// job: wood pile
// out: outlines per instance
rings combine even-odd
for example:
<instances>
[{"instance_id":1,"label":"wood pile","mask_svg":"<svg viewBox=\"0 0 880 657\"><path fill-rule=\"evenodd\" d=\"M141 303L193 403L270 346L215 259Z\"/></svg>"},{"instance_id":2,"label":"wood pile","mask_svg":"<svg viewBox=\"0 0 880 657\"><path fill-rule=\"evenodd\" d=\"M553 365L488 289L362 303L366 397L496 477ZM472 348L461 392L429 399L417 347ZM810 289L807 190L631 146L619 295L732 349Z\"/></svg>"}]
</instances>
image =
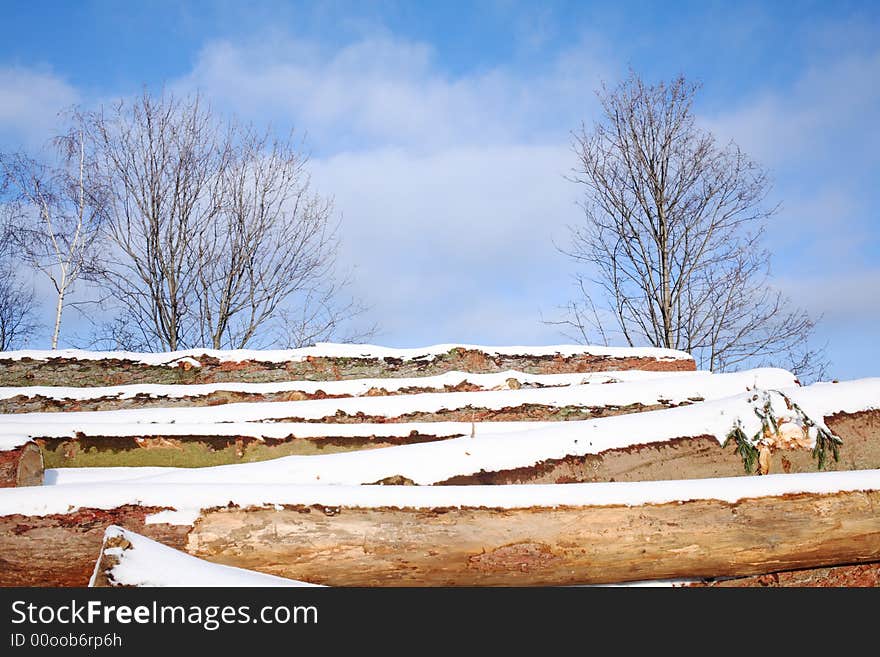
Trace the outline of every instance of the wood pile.
<instances>
[{"instance_id":1,"label":"wood pile","mask_svg":"<svg viewBox=\"0 0 880 657\"><path fill-rule=\"evenodd\" d=\"M790 373L770 368L722 375L695 371L694 361L680 352L579 347L491 348L449 345L404 351L354 345L321 345L287 352L195 352L168 354L66 352L0 352L0 586L168 585L174 582L122 577L121 558L148 572L150 559L190 562L203 579L179 579L181 586L235 581L245 568L244 585L316 584L329 585L579 585L658 580L709 586L876 586L880 564L880 379L801 386Z\"/></svg>"}]
</instances>

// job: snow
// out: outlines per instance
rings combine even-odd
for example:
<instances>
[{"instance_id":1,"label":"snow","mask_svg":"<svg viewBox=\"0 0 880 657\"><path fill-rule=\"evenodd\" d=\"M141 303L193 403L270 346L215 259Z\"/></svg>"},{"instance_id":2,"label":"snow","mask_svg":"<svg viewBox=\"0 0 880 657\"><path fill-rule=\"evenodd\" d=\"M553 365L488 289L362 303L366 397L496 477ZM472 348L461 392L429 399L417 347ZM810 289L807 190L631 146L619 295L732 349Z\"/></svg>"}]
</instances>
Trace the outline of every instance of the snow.
<instances>
[{"instance_id":1,"label":"snow","mask_svg":"<svg viewBox=\"0 0 880 657\"><path fill-rule=\"evenodd\" d=\"M8 433L0 433L0 452L13 450L28 442L31 438L25 433L16 431L12 431Z\"/></svg>"},{"instance_id":2,"label":"snow","mask_svg":"<svg viewBox=\"0 0 880 657\"><path fill-rule=\"evenodd\" d=\"M263 462L219 466L169 472L144 479L158 483L249 483L272 482L295 484L328 484L349 485L375 482L393 476L403 476L420 485L431 485L456 476L526 467L543 461L596 453L637 444L651 444L684 437L711 436L723 443L734 424L740 421L747 435L754 435L762 426L754 411L753 393L745 393L716 401L669 409L589 420L551 423L517 432L493 434L489 423L484 424L476 439L468 436L436 442L396 446L379 449L310 456L289 456ZM840 411L851 412L880 407L880 378L847 383L788 388L784 391L814 420L821 422L824 417Z\"/></svg>"},{"instance_id":3,"label":"snow","mask_svg":"<svg viewBox=\"0 0 880 657\"><path fill-rule=\"evenodd\" d=\"M80 435L89 437L102 436L136 437L153 436L243 436L258 439L282 439L294 436L300 438L342 437L400 437L415 434L445 437L470 435L473 425L469 422L333 423L280 423L238 422L209 424L204 422L188 423L153 423L148 425L116 423L84 424L77 418L70 419L70 413L56 413L55 422L16 422L17 415L0 415L0 445L8 438L12 443L29 440L28 436L44 438L70 438ZM550 425L556 422L523 422L480 422L474 425L477 435L487 432L494 434L516 432Z\"/></svg>"},{"instance_id":4,"label":"snow","mask_svg":"<svg viewBox=\"0 0 880 657\"><path fill-rule=\"evenodd\" d=\"M66 412L59 417L59 413L25 413L0 415L0 433L6 431L2 427L8 423L17 428L31 426L30 435L43 435L43 426L64 424L90 435L101 434L98 426L121 424L181 423L189 425L296 418L315 421L342 412L351 416L361 413L367 416L397 417L416 412L431 413L446 409L486 408L496 410L529 404L561 408L566 406L601 407L635 404L653 405L663 402L678 404L694 399L718 399L756 387L766 388L789 387L795 384L794 376L785 370L765 368L735 373L713 375L702 373L696 375L600 385L574 385L566 387L475 392L427 393L373 397L338 398L284 402L246 402L207 407L148 408L101 411Z\"/></svg>"},{"instance_id":5,"label":"snow","mask_svg":"<svg viewBox=\"0 0 880 657\"><path fill-rule=\"evenodd\" d=\"M124 486L114 483L93 483L38 487L0 489L0 516L19 514L33 516L70 513L82 508L110 509L127 504L175 509L148 517L149 522L193 523L202 510L234 504L242 508L271 505L315 505L362 508L424 508L451 507L505 509L570 506L583 507L617 505L633 506L706 499L733 503L745 498L779 496L798 493L826 494L845 491L880 490L880 470L849 471L683 480L573 484L475 486L345 486L270 484L172 484L158 485L141 480L127 482Z\"/></svg>"},{"instance_id":6,"label":"snow","mask_svg":"<svg viewBox=\"0 0 880 657\"><path fill-rule=\"evenodd\" d=\"M175 398L203 396L222 391L261 394L281 393L295 391L311 394L322 391L328 395L359 396L374 388L383 388L390 392L413 387L441 389L445 386L454 386L466 382L488 390L495 388L508 388L507 381L512 378L524 385L547 387L567 386L579 384L604 384L664 378L707 376L709 372L666 372L635 370L612 372L547 374L539 375L510 370L498 373L479 374L457 371L426 377L354 379L337 381L293 381L262 383L225 382L206 384L136 384L116 386L81 387L43 386L0 387L0 399L10 399L18 396L80 401L99 398L130 399L138 396Z\"/></svg>"},{"instance_id":7,"label":"snow","mask_svg":"<svg viewBox=\"0 0 880 657\"><path fill-rule=\"evenodd\" d=\"M491 356L529 356L542 357L586 355L626 358L637 357L667 360L693 360L689 353L675 350L647 347L634 348L574 345L529 346L504 346L500 347L462 344L444 344L415 348L392 348L373 345L357 344L319 343L312 347L284 350L227 350L197 349L158 353L147 353L120 351L104 352L73 349L51 350L25 350L0 352L0 360L20 360L26 358L43 361L58 358L82 360L122 360L151 365L175 366L185 359L193 359L197 362L200 357L215 358L222 362L281 362L302 361L308 358L360 358L373 359L432 360L454 349L462 349L479 351Z\"/></svg>"},{"instance_id":8,"label":"snow","mask_svg":"<svg viewBox=\"0 0 880 657\"><path fill-rule=\"evenodd\" d=\"M187 587L299 587L316 585L239 568L211 563L166 546L146 537L117 526L110 526L105 530L104 541L114 538L124 539L130 543L130 547L124 549L120 547L104 547L104 554L117 557L118 563L110 569L110 577L113 582L123 586L156 587L178 586ZM88 586L94 586L100 565L99 560Z\"/></svg>"},{"instance_id":9,"label":"snow","mask_svg":"<svg viewBox=\"0 0 880 657\"><path fill-rule=\"evenodd\" d=\"M121 481L161 474L167 474L181 468L167 467L153 467L147 466L133 467L111 466L109 467L88 467L52 468L44 470L44 478L43 485L48 486Z\"/></svg>"}]
</instances>

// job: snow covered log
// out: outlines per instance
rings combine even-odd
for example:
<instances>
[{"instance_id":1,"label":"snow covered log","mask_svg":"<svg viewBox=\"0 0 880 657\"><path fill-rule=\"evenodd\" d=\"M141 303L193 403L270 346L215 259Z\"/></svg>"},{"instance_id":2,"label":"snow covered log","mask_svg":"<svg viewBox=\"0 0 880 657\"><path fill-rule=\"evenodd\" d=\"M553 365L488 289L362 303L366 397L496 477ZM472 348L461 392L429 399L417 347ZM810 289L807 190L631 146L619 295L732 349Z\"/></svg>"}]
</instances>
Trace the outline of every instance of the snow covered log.
<instances>
[{"instance_id":1,"label":"snow covered log","mask_svg":"<svg viewBox=\"0 0 880 657\"><path fill-rule=\"evenodd\" d=\"M100 467L199 467L260 461L291 455L314 455L444 440L471 434L472 423L445 422L370 424L270 423L246 423L190 424L156 424L146 427L134 424L103 425L94 429L61 423L45 424L38 429L27 428L38 436L35 440L42 448L47 468L78 469ZM525 425L538 427L545 423L500 422L491 424L493 433L522 431ZM11 426L0 424L0 433Z\"/></svg>"},{"instance_id":2,"label":"snow covered log","mask_svg":"<svg viewBox=\"0 0 880 657\"><path fill-rule=\"evenodd\" d=\"M761 436L767 429L757 413L770 403L780 433L763 437L775 441L766 448L770 458L765 464L772 473L816 470L823 455L825 468L858 469L880 467L880 378L836 384L818 384L763 393L751 392L683 407L583 421L551 423L517 432L488 434L383 449L304 457L292 456L256 463L194 469L177 469L148 478L151 483L232 483L347 484L408 483L420 485L452 484L557 483L597 481L693 478L745 474L747 461L743 446L730 439L731 432L738 428L748 436ZM819 427L829 435L822 419L828 418L841 434L842 445L819 445ZM753 452L764 451L765 445L755 445Z\"/></svg>"},{"instance_id":3,"label":"snow covered log","mask_svg":"<svg viewBox=\"0 0 880 657\"><path fill-rule=\"evenodd\" d=\"M182 434L147 437L82 437L74 441L41 441L47 465L47 480L51 483L75 483L132 479L163 474L187 474L180 467L205 466L262 461L293 455L313 455L448 440L468 435L472 425L464 423L425 423L376 425L333 425L347 431L339 436L309 436L309 432L324 429L323 425L305 425L304 434L282 439L228 438L217 436L189 436ZM452 476L438 483L467 485L482 484L524 484L633 481L746 475L742 459L732 443L723 449L715 436L706 435L642 443L585 454L544 460L531 465ZM857 413L838 413L825 419L827 426L844 442L839 448L839 460L827 459L822 469L830 471L880 468L880 411L865 411ZM769 471L777 474L816 471L818 463L808 448L779 449L770 455ZM546 428L548 423L498 423L491 426L493 434ZM408 483L406 475L385 475L365 483ZM460 441L468 448L473 447L471 439ZM167 425L184 431L187 427ZM485 428L477 424L478 433Z\"/></svg>"},{"instance_id":4,"label":"snow covered log","mask_svg":"<svg viewBox=\"0 0 880 657\"><path fill-rule=\"evenodd\" d=\"M18 444L0 444L0 488L31 486L38 486L43 483L44 467L42 453L38 445L32 441L23 440Z\"/></svg>"},{"instance_id":5,"label":"snow covered log","mask_svg":"<svg viewBox=\"0 0 880 657\"><path fill-rule=\"evenodd\" d=\"M509 420L519 421L521 430L538 428L548 421L614 416L705 402L736 394L753 387L784 388L794 385L794 376L783 370L766 368L730 374L683 373L657 378L638 378L615 383L602 382L534 389L514 389L480 392L423 393L384 397L363 397L290 402L241 403L209 408L141 409L0 415L0 431L30 434L43 446L48 467L117 466L202 466L246 462L294 454L304 455L425 442L455 436L492 434L509 431L513 423L495 424ZM387 425L403 421L408 426L395 429ZM352 432L354 424L374 427Z\"/></svg>"},{"instance_id":6,"label":"snow covered log","mask_svg":"<svg viewBox=\"0 0 880 657\"><path fill-rule=\"evenodd\" d=\"M118 524L208 561L319 584L340 585L564 585L662 579L744 576L778 571L880 561L880 470L660 482L526 486L415 487L409 486L154 485L137 482L58 486L0 490L0 585L85 585L92 571L106 527Z\"/></svg>"},{"instance_id":7,"label":"snow covered log","mask_svg":"<svg viewBox=\"0 0 880 657\"><path fill-rule=\"evenodd\" d=\"M114 525L105 530L102 548L89 583L90 587L255 587L291 587L314 586L307 583L226 566L210 563L169 547L136 533Z\"/></svg>"},{"instance_id":8,"label":"snow covered log","mask_svg":"<svg viewBox=\"0 0 880 657\"><path fill-rule=\"evenodd\" d=\"M734 373L714 374L707 372L608 384L582 384L539 389L513 389L472 392L454 392L335 398L281 402L236 403L206 408L153 408L64 413L27 413L0 416L3 425L66 423L88 426L122 424L149 424L174 422L184 424L253 421L338 423L380 421L467 421L567 419L612 415L660 407L670 407L726 397L755 388L770 389L791 387L797 383L794 375L782 369L763 368Z\"/></svg>"},{"instance_id":9,"label":"snow covered log","mask_svg":"<svg viewBox=\"0 0 880 657\"><path fill-rule=\"evenodd\" d=\"M38 386L0 387L0 413L65 412L111 410L131 408L197 406L216 406L229 403L246 402L298 401L314 399L386 396L390 395L451 392L470 392L518 389L538 389L576 385L647 381L651 379L700 375L707 376L709 372L657 372L636 370L616 372L553 374L532 374L510 370L502 372L482 374L454 371L435 376L400 378L351 379L336 381L288 381L269 383L251 383L229 382L205 384L142 384L89 387L55 386Z\"/></svg>"},{"instance_id":10,"label":"snow covered log","mask_svg":"<svg viewBox=\"0 0 880 657\"><path fill-rule=\"evenodd\" d=\"M85 386L142 383L210 383L224 381L248 381L331 380L396 376L430 376L454 370L482 373L499 372L512 369L537 374L630 370L683 371L695 370L695 363L689 354L675 350L648 348L625 348L566 345L539 347L493 347L449 344L413 349L396 349L367 345L319 344L310 348L274 351L262 350L241 350L221 351L204 349L153 354L128 352L94 352L79 350L38 351L34 350L0 352L0 365L3 385L46 385Z\"/></svg>"}]
</instances>

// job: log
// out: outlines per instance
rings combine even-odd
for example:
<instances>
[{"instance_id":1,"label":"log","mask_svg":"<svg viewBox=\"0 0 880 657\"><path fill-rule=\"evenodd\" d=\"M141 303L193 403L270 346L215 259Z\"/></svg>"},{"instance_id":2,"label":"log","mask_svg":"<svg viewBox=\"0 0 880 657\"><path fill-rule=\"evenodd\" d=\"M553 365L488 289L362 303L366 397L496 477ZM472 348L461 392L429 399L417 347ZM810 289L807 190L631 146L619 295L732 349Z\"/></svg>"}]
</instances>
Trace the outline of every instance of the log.
<instances>
[{"instance_id":1,"label":"log","mask_svg":"<svg viewBox=\"0 0 880 657\"><path fill-rule=\"evenodd\" d=\"M166 546L134 532L112 525L105 532L100 554L89 587L179 586L232 586L313 586L306 583L211 563ZM698 580L671 580L672 585L678 587L714 587L733 588L768 587L880 587L880 562L802 569L723 579L713 578Z\"/></svg>"},{"instance_id":2,"label":"log","mask_svg":"<svg viewBox=\"0 0 880 657\"><path fill-rule=\"evenodd\" d=\"M141 483L76 485L0 491L0 585L83 585L88 581L106 527L116 523L207 561L318 584L369 586L402 585L569 585L659 579L737 577L778 571L880 561L880 471L666 482L548 486L432 487L258 486L158 486ZM109 508L96 509L98 500Z\"/></svg>"},{"instance_id":3,"label":"log","mask_svg":"<svg viewBox=\"0 0 880 657\"><path fill-rule=\"evenodd\" d=\"M410 425L359 425L367 430L356 435L298 436L257 439L251 436L190 435L180 434L137 436L81 436L72 439L38 438L46 468L119 467L202 467L259 462L289 456L319 455L449 440L467 433L471 425L431 423L411 430ZM439 485L547 484L639 481L744 476L743 462L732 443L723 449L714 436L697 436L629 446L586 455L547 460L524 467L455 476L442 480ZM860 470L880 468L880 411L865 411L857 413L839 413L824 420L843 441L838 462L829 457L823 469L827 471ZM796 473L817 471L817 463L808 449L780 449L771 454L770 473ZM392 475L364 483L413 483L403 473L396 478ZM432 425L440 431L428 432Z\"/></svg>"},{"instance_id":4,"label":"log","mask_svg":"<svg viewBox=\"0 0 880 657\"><path fill-rule=\"evenodd\" d=\"M726 477L745 475L742 458L735 453L735 444L722 449L715 437L707 436L683 437L661 442L641 444L580 456L551 459L529 466L457 476L443 480L439 485L475 485L613 482ZM828 471L880 469L880 409L853 413L838 413L825 419L825 423L842 441L839 460L829 458L823 468ZM816 471L818 466L809 449L778 449L771 454L770 473L799 473Z\"/></svg>"},{"instance_id":5,"label":"log","mask_svg":"<svg viewBox=\"0 0 880 657\"><path fill-rule=\"evenodd\" d=\"M430 376L456 370L485 373L513 370L536 374L577 373L631 370L662 371L695 371L695 361L685 354L671 350L643 350L585 347L560 347L561 353L555 353L556 347L540 349L522 348L523 354L514 349L444 345L440 349L380 350L381 356L368 355L376 349L368 346L350 352L368 354L364 356L337 356L321 347L304 350L291 350L287 356L272 360L257 351L249 352L247 357L195 351L184 354L93 354L71 350L69 355L61 355L57 352L8 352L0 355L3 384L10 386L37 385L89 386L146 383L211 383L229 381L263 382L301 380L333 380L363 378Z\"/></svg>"},{"instance_id":6,"label":"log","mask_svg":"<svg viewBox=\"0 0 880 657\"><path fill-rule=\"evenodd\" d=\"M450 439L462 435L455 434L400 431L396 434L335 435L331 435L257 439L251 436L232 435L228 436L206 435L152 434L141 436L80 436L69 439L37 438L47 468L114 467L203 467L264 461L291 455L314 455L380 448Z\"/></svg>"},{"instance_id":7,"label":"log","mask_svg":"<svg viewBox=\"0 0 880 657\"><path fill-rule=\"evenodd\" d=\"M280 402L241 403L209 408L196 407L140 408L80 413L68 416L62 413L32 413L3 415L4 422L18 425L49 424L56 426L73 423L79 426L172 422L182 424L230 422L316 422L327 423L465 421L503 421L577 419L619 415L660 408L690 405L698 402L728 398L756 385L772 389L794 386L795 377L784 370L765 368L743 372L712 375L705 373L610 384L581 384L541 388L340 397Z\"/></svg>"},{"instance_id":8,"label":"log","mask_svg":"<svg viewBox=\"0 0 880 657\"><path fill-rule=\"evenodd\" d=\"M41 450L35 442L29 441L23 444L8 450L0 451L0 488L43 485L44 464Z\"/></svg>"},{"instance_id":9,"label":"log","mask_svg":"<svg viewBox=\"0 0 880 657\"><path fill-rule=\"evenodd\" d=\"M432 377L358 379L335 381L290 381L270 383L236 383L155 385L151 384L91 387L54 386L0 387L0 414L18 413L121 410L130 408L212 406L243 402L276 402L314 400L335 398L390 396L432 393L479 392L506 390L560 388L574 385L637 382L655 378L674 378L678 376L706 376L705 372L679 372L667 373L636 371L582 374L577 373L540 375L512 371L484 374L453 371Z\"/></svg>"},{"instance_id":10,"label":"log","mask_svg":"<svg viewBox=\"0 0 880 657\"><path fill-rule=\"evenodd\" d=\"M734 504L712 500L632 507L532 508L501 511L484 509L366 509L295 507L280 509L219 509L202 515L187 538L186 551L210 561L333 586L513 586L592 584L639 580L753 575L773 569L791 569L880 560L880 518L875 511L880 493L873 491L815 495L790 495L780 499L747 499Z\"/></svg>"}]
</instances>

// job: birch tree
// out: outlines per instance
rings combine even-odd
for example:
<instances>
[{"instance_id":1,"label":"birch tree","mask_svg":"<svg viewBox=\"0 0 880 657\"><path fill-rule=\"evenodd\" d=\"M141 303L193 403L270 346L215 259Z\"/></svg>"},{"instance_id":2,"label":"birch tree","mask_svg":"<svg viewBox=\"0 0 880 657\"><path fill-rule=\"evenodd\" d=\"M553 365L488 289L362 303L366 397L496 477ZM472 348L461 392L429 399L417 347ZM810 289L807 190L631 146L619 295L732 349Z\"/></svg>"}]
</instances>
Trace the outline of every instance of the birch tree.
<instances>
[{"instance_id":1,"label":"birch tree","mask_svg":"<svg viewBox=\"0 0 880 657\"><path fill-rule=\"evenodd\" d=\"M103 214L97 190L87 184L85 144L82 128L76 127L55 141L58 166L42 163L22 153L0 156L0 172L3 176L3 188L10 196L5 208L7 215L7 238L16 256L48 279L55 290L54 317L50 347L57 350L63 313L75 283L90 270L95 254L94 249Z\"/></svg>"},{"instance_id":2,"label":"birch tree","mask_svg":"<svg viewBox=\"0 0 880 657\"><path fill-rule=\"evenodd\" d=\"M770 186L767 174L734 143L721 144L695 121L692 104L699 87L680 77L668 84L647 85L634 73L617 88L600 90L601 119L589 129L585 125L573 135L573 149L579 161L571 179L583 187L585 223L571 228L572 245L565 252L586 269L578 278L580 294L568 306L568 316L561 322L585 342L617 335L629 345L646 344L689 351L703 369L728 370L752 364L784 364L806 376L819 374L823 363L821 351L809 346L815 323L805 311L792 307L786 297L770 285L770 254L762 245L765 222L777 209L765 203Z\"/></svg>"}]
</instances>

